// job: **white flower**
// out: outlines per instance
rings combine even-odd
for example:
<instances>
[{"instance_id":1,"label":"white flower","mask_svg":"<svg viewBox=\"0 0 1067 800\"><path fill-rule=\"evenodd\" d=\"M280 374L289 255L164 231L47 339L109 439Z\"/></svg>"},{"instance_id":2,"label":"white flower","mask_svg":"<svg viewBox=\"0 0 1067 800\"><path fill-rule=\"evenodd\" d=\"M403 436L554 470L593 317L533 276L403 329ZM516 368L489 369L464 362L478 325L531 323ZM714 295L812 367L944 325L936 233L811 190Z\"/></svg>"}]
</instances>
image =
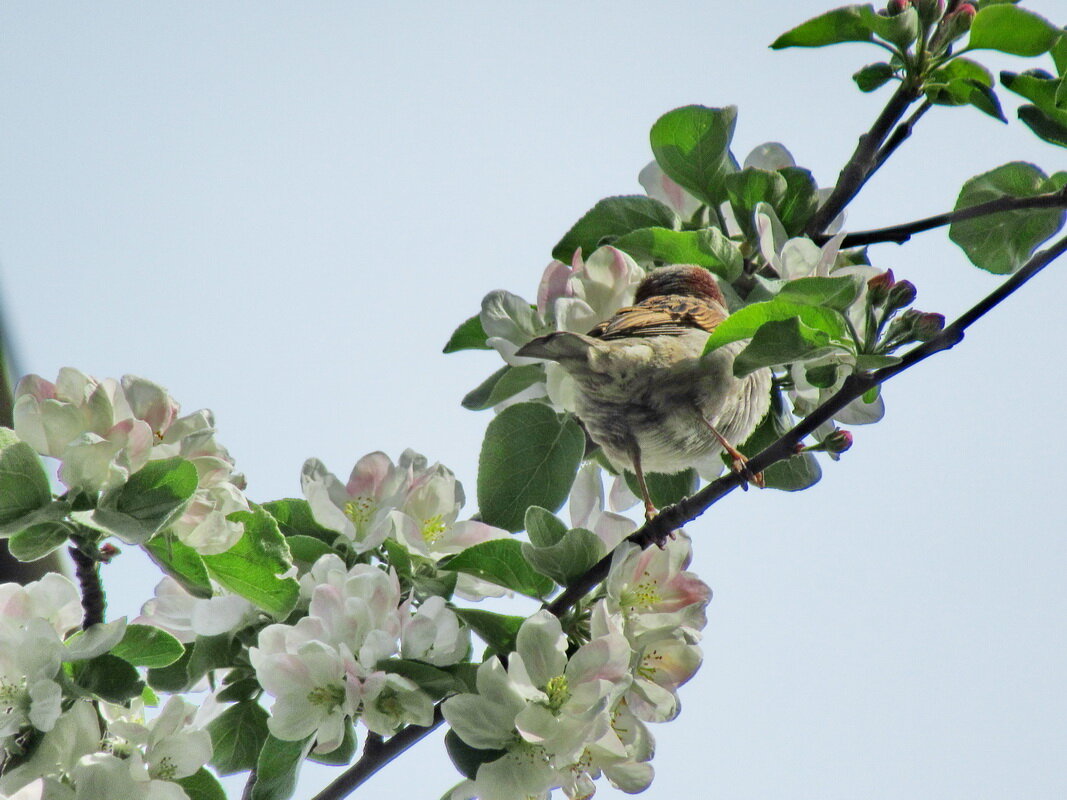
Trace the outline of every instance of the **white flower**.
<instances>
[{"instance_id":1,"label":"white flower","mask_svg":"<svg viewBox=\"0 0 1067 800\"><path fill-rule=\"evenodd\" d=\"M300 643L301 634L294 626L270 625L261 632L258 647L250 648L249 657L257 677L264 690L275 698L268 724L269 731L279 739L295 741L314 735L318 752L331 752L342 743L347 719L355 714L359 705L360 686L356 676L355 658L346 648L336 649L318 640L306 639Z\"/></svg>"},{"instance_id":2,"label":"white flower","mask_svg":"<svg viewBox=\"0 0 1067 800\"><path fill-rule=\"evenodd\" d=\"M429 726L433 719L433 701L414 682L399 675L372 670L361 682L361 700L360 713L362 721L371 732L387 737L406 724Z\"/></svg>"},{"instance_id":3,"label":"white flower","mask_svg":"<svg viewBox=\"0 0 1067 800\"><path fill-rule=\"evenodd\" d=\"M660 201L672 209L684 220L690 220L702 204L700 200L692 196L666 175L654 160L643 168L639 174L638 181L645 190L649 197Z\"/></svg>"},{"instance_id":4,"label":"white flower","mask_svg":"<svg viewBox=\"0 0 1067 800\"><path fill-rule=\"evenodd\" d=\"M94 704L88 700L76 700L68 710L60 716L51 730L46 733L28 761L0 775L0 794L13 793L38 778L50 778L69 774L81 757L99 749L101 733Z\"/></svg>"},{"instance_id":5,"label":"white flower","mask_svg":"<svg viewBox=\"0 0 1067 800\"><path fill-rule=\"evenodd\" d=\"M197 728L193 723L197 708L178 697L170 697L158 716L146 722L143 703L139 700L134 700L129 708L112 704L101 704L101 711L108 723L109 737L112 751L121 754L132 754L134 747L143 751L143 762L149 776L154 779L173 780L191 776L210 760L212 753L211 738L207 731Z\"/></svg>"},{"instance_id":6,"label":"white flower","mask_svg":"<svg viewBox=\"0 0 1067 800\"><path fill-rule=\"evenodd\" d=\"M197 636L214 636L234 631L254 620L257 614L255 606L245 599L237 595L221 593L209 598L197 598L190 594L173 578L166 576L156 586L154 599L147 601L142 607L140 616L133 620L134 624L152 625L168 632L184 643L193 642Z\"/></svg>"},{"instance_id":7,"label":"white flower","mask_svg":"<svg viewBox=\"0 0 1067 800\"><path fill-rule=\"evenodd\" d=\"M605 502L601 468L594 462L589 462L580 469L573 485L569 501L569 511L572 528L582 528L592 531L605 544L605 552L610 552L627 536L635 530L637 526L635 522L626 516L605 510Z\"/></svg>"},{"instance_id":8,"label":"white flower","mask_svg":"<svg viewBox=\"0 0 1067 800\"><path fill-rule=\"evenodd\" d=\"M696 575L685 570L692 558L691 539L681 531L661 549L653 547L642 549L636 545L628 544L616 549L605 586L607 591L606 606L608 612L621 614L626 623L627 635L656 629L682 627L695 638L706 624L705 608L711 597L710 588Z\"/></svg>"},{"instance_id":9,"label":"white flower","mask_svg":"<svg viewBox=\"0 0 1067 800\"><path fill-rule=\"evenodd\" d=\"M402 615L401 656L406 659L417 659L436 666L447 666L461 661L467 654L470 648L469 629L462 625L456 613L448 608L444 599L439 596L429 596L414 613Z\"/></svg>"},{"instance_id":10,"label":"white flower","mask_svg":"<svg viewBox=\"0 0 1067 800\"><path fill-rule=\"evenodd\" d=\"M445 718L464 742L480 749L507 749L505 757L480 766L472 788L476 797L508 797L508 792L535 795L568 782L561 771L570 768L590 745L602 739L611 728L611 707L629 686L631 651L626 639L617 632L598 637L578 649L569 659L566 654L566 640L557 618L542 610L524 622L517 635L517 651L510 656L506 671L495 657L479 666L476 681L477 694L460 694L446 700L442 709Z\"/></svg>"},{"instance_id":11,"label":"white flower","mask_svg":"<svg viewBox=\"0 0 1067 800\"><path fill-rule=\"evenodd\" d=\"M309 459L304 465L301 475L301 485L317 523L339 532L352 542L357 552L364 552L378 547L389 533L387 518L389 512L404 496L413 478L417 459L411 454L406 468L395 465L388 456L380 452L373 452L361 458L353 469L347 484L343 484L317 459Z\"/></svg>"}]
</instances>

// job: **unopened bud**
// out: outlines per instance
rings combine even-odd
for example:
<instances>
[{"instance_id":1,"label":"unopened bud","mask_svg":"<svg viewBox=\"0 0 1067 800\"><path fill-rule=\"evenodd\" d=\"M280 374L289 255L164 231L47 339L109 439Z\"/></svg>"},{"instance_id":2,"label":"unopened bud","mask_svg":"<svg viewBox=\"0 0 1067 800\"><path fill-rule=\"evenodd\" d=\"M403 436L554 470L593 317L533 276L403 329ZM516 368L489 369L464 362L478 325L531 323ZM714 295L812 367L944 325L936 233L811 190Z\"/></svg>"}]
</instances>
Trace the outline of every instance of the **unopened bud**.
<instances>
[{"instance_id":1,"label":"unopened bud","mask_svg":"<svg viewBox=\"0 0 1067 800\"><path fill-rule=\"evenodd\" d=\"M930 26L941 18L945 9L945 0L915 0L915 6L918 12L920 21L924 26Z\"/></svg>"},{"instance_id":2,"label":"unopened bud","mask_svg":"<svg viewBox=\"0 0 1067 800\"><path fill-rule=\"evenodd\" d=\"M102 563L107 564L115 557L121 553L121 550L117 547L109 543L101 545L98 552L98 560Z\"/></svg>"},{"instance_id":3,"label":"unopened bud","mask_svg":"<svg viewBox=\"0 0 1067 800\"><path fill-rule=\"evenodd\" d=\"M853 438L851 433L847 430L838 428L826 437L821 443L826 452L833 454L840 454L850 449L853 443Z\"/></svg>"},{"instance_id":4,"label":"unopened bud","mask_svg":"<svg viewBox=\"0 0 1067 800\"><path fill-rule=\"evenodd\" d=\"M910 306L917 296L917 291L914 285L909 281L905 280L897 283L889 290L888 297L886 303L887 311L892 311Z\"/></svg>"},{"instance_id":5,"label":"unopened bud","mask_svg":"<svg viewBox=\"0 0 1067 800\"><path fill-rule=\"evenodd\" d=\"M872 306L878 307L884 304L889 295L890 291L894 285L894 276L891 269L883 273L875 276L870 279L867 284L868 288L868 303Z\"/></svg>"},{"instance_id":6,"label":"unopened bud","mask_svg":"<svg viewBox=\"0 0 1067 800\"><path fill-rule=\"evenodd\" d=\"M911 5L911 0L889 0L886 10L887 10L889 16L894 16L903 12Z\"/></svg>"},{"instance_id":7,"label":"unopened bud","mask_svg":"<svg viewBox=\"0 0 1067 800\"><path fill-rule=\"evenodd\" d=\"M924 342L929 340L940 333L944 328L945 324L945 318L942 314L929 312L918 312L912 327L914 337L918 340Z\"/></svg>"}]
</instances>

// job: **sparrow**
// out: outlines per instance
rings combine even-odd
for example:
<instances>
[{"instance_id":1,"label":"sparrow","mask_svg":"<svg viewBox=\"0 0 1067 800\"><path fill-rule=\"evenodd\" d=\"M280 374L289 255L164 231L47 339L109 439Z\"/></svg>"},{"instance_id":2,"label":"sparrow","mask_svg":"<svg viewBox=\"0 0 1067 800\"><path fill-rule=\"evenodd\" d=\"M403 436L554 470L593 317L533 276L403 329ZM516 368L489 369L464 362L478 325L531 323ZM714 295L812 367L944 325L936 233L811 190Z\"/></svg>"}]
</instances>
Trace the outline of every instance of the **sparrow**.
<instances>
[{"instance_id":1,"label":"sparrow","mask_svg":"<svg viewBox=\"0 0 1067 800\"><path fill-rule=\"evenodd\" d=\"M733 375L733 360L747 342L731 343L701 357L708 337L729 314L723 294L711 272L696 265L674 265L653 269L637 287L633 305L621 308L586 334L559 331L534 339L516 351L518 356L556 361L576 382L575 412L589 435L615 469L633 471L641 490L647 520L656 514L645 480L645 472L673 473L692 467L716 467L723 449L730 455L734 470L759 487L763 485L762 474L752 474L736 445L746 440L766 414L770 404L771 372L766 367L739 379Z\"/></svg>"}]
</instances>

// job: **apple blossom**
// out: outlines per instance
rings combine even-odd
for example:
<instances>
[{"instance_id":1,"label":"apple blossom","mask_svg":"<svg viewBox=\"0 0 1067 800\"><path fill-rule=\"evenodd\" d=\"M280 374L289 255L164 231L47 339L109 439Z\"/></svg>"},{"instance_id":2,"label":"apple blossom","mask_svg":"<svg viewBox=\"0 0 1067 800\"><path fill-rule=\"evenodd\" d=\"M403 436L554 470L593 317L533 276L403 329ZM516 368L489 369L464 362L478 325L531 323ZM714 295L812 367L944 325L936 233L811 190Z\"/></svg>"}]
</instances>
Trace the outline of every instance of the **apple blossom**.
<instances>
[{"instance_id":1,"label":"apple blossom","mask_svg":"<svg viewBox=\"0 0 1067 800\"><path fill-rule=\"evenodd\" d=\"M190 594L175 580L166 575L155 587L154 597L142 606L141 615L133 620L134 624L152 625L166 631L183 643L193 642L197 636L214 636L234 631L254 621L258 614L256 607L244 598L217 588L212 598L197 598Z\"/></svg>"}]
</instances>

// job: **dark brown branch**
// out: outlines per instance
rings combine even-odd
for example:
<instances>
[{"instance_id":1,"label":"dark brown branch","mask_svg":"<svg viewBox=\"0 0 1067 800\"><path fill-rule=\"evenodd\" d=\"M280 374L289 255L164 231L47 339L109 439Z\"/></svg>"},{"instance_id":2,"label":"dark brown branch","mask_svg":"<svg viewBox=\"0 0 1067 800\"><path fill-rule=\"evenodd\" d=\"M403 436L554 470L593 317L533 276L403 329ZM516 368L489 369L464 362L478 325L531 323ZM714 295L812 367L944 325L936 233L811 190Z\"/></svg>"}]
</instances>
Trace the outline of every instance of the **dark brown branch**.
<instances>
[{"instance_id":1,"label":"dark brown branch","mask_svg":"<svg viewBox=\"0 0 1067 800\"><path fill-rule=\"evenodd\" d=\"M429 727L411 725L407 726L389 739L372 748L368 745L362 757L336 779L315 796L311 800L338 800L347 796L354 790L392 760L440 726L444 720L440 702L434 708L434 719Z\"/></svg>"},{"instance_id":2,"label":"dark brown branch","mask_svg":"<svg viewBox=\"0 0 1067 800\"><path fill-rule=\"evenodd\" d=\"M69 548L69 553L75 565L76 574L81 590L81 602L84 612L82 628L87 629L94 624L103 622L105 618L106 603L99 573L99 561L79 546L73 546Z\"/></svg>"},{"instance_id":3,"label":"dark brown branch","mask_svg":"<svg viewBox=\"0 0 1067 800\"><path fill-rule=\"evenodd\" d=\"M878 167L878 155L891 132L918 96L918 91L907 79L898 87L869 131L860 137L855 151L843 168L831 194L809 222L806 233L812 236L822 233L856 195Z\"/></svg>"},{"instance_id":4,"label":"dark brown branch","mask_svg":"<svg viewBox=\"0 0 1067 800\"><path fill-rule=\"evenodd\" d=\"M748 461L749 470L761 473L770 466L793 455L797 444L850 403L871 389L938 352L949 349L961 341L967 328L1006 299L1053 260L1067 251L1067 236L1048 248L1035 254L1025 265L990 294L931 339L907 352L898 364L872 372L858 373L848 377L841 389L775 442ZM729 472L693 495L663 510L631 535L627 540L645 548L703 514L717 501L738 487L745 479L734 472ZM408 726L361 758L312 800L338 800L345 797L398 755L426 736L444 721L439 702L430 727ZM558 617L569 610L607 576L613 557L610 553L574 582L546 608Z\"/></svg>"},{"instance_id":5,"label":"dark brown branch","mask_svg":"<svg viewBox=\"0 0 1067 800\"><path fill-rule=\"evenodd\" d=\"M1067 184L1058 191L1027 197L1003 196L974 206L898 225L873 230L850 233L845 236L841 244L842 248L856 247L880 243L905 243L915 234L954 223L1006 211L1036 209L1067 208ZM824 235L814 237L815 242L823 245L830 237Z\"/></svg>"}]
</instances>

